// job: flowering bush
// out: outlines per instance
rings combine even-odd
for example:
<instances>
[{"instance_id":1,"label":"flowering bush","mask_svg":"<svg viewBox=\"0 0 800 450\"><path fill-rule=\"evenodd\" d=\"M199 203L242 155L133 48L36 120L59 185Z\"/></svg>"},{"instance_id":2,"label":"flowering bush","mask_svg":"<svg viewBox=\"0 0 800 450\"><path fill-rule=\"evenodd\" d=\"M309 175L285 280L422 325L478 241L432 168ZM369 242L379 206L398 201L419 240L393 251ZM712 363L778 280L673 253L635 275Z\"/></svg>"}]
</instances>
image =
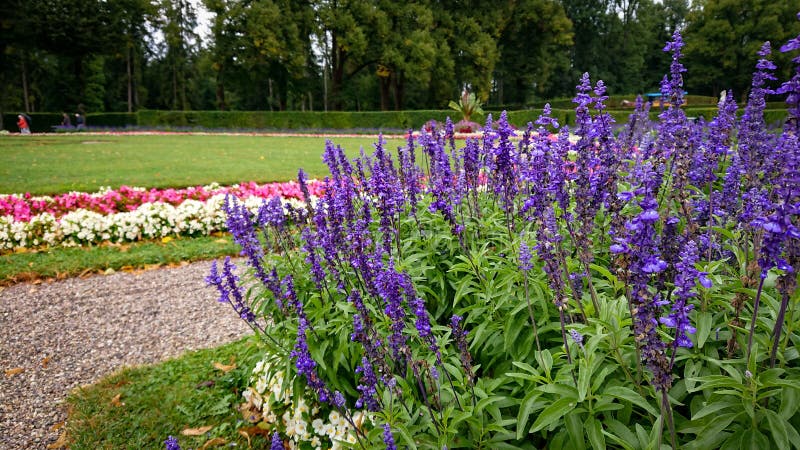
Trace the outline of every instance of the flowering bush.
<instances>
[{"instance_id":1,"label":"flowering bush","mask_svg":"<svg viewBox=\"0 0 800 450\"><path fill-rule=\"evenodd\" d=\"M251 276L239 281L229 260L207 278L240 316L261 335L295 393L334 410L352 427L357 448L629 448L789 448L800 443L800 363L796 288L800 254L800 56L794 77L775 91L787 95L792 117L780 134L767 133L763 118L764 102L774 78L768 43L760 53L749 99L739 120L733 94L720 101L718 115L708 123L692 123L678 106L662 110L657 125L647 120L649 105L639 101L628 123L616 136L605 108L605 86L583 75L575 98L577 125L570 131L551 118L549 108L515 140L504 113L494 125L490 116L480 139L469 139L458 149L450 121L442 132L422 132L391 156L379 138L372 155L348 160L341 149L328 142L323 158L332 171L315 206L304 192L308 219L300 233L288 234L280 208L263 208L255 214L236 201L226 203L227 226L246 257ZM673 55L669 74L662 83L662 94L673 105L682 104L681 36L676 33L665 49ZM267 264L262 241L272 248L293 249ZM369 413L372 426L357 426L356 416ZM783 52L800 49L800 37L782 47ZM288 436L288 424L275 423L273 432Z\"/></svg>"}]
</instances>

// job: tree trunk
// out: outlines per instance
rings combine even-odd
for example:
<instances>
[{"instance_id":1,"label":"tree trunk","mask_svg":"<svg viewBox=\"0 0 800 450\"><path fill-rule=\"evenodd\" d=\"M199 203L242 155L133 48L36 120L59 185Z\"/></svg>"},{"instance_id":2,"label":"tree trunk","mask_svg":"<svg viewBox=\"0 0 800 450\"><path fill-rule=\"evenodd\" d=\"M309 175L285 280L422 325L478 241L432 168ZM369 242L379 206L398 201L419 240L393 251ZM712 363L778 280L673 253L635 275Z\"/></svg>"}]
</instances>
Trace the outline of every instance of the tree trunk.
<instances>
[{"instance_id":1,"label":"tree trunk","mask_svg":"<svg viewBox=\"0 0 800 450\"><path fill-rule=\"evenodd\" d=\"M390 95L391 85L391 80L392 76L391 74L388 76L383 76L379 77L380 91L380 105L381 111L385 111L389 110Z\"/></svg>"},{"instance_id":2,"label":"tree trunk","mask_svg":"<svg viewBox=\"0 0 800 450\"><path fill-rule=\"evenodd\" d=\"M336 33L332 33L332 75L331 84L332 110L341 111L343 106L341 96L344 74L344 66L346 58L346 52L337 45L337 40Z\"/></svg>"},{"instance_id":3,"label":"tree trunk","mask_svg":"<svg viewBox=\"0 0 800 450\"><path fill-rule=\"evenodd\" d=\"M127 56L126 60L127 66L127 95L128 113L132 113L133 105L133 90L132 67L132 54L131 45L132 44L128 43L127 50Z\"/></svg>"},{"instance_id":4,"label":"tree trunk","mask_svg":"<svg viewBox=\"0 0 800 450\"><path fill-rule=\"evenodd\" d=\"M397 112L403 109L404 95L404 89L405 87L403 73L402 71L397 71L392 78L393 83L394 87L394 107Z\"/></svg>"},{"instance_id":5,"label":"tree trunk","mask_svg":"<svg viewBox=\"0 0 800 450\"><path fill-rule=\"evenodd\" d=\"M22 69L22 81L23 87L24 105L26 113L30 113L29 93L28 88L26 69L25 62L23 58L21 67Z\"/></svg>"}]
</instances>

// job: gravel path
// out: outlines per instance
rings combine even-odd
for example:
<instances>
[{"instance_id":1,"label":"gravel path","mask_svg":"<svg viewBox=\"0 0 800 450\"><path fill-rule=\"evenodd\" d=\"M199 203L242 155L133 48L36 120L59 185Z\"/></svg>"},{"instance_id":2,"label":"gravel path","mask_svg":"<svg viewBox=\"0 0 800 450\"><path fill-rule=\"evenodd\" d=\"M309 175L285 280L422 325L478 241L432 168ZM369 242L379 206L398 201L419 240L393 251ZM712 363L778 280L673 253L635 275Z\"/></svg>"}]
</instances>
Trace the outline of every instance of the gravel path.
<instances>
[{"instance_id":1,"label":"gravel path","mask_svg":"<svg viewBox=\"0 0 800 450\"><path fill-rule=\"evenodd\" d=\"M174 357L188 350L210 347L232 341L250 331L228 306L215 301L216 291L205 286L203 279L209 271L210 262L199 262L176 268L165 268L137 273L119 273L64 280L36 285L24 283L0 289L0 396L0 450L43 449L58 438L60 431L51 429L66 420L66 411L60 404L70 390L78 386L91 383L123 366L151 363Z\"/></svg>"}]
</instances>

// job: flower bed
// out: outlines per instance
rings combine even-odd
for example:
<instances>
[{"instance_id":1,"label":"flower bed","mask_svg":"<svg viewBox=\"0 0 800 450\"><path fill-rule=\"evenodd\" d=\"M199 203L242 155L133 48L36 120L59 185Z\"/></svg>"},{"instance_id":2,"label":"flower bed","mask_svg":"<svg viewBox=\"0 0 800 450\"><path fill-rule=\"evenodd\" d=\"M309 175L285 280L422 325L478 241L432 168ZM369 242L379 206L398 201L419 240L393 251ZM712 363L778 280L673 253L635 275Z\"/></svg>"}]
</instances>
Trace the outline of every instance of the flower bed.
<instances>
[{"instance_id":1,"label":"flower bed","mask_svg":"<svg viewBox=\"0 0 800 450\"><path fill-rule=\"evenodd\" d=\"M154 239L177 235L188 236L206 235L226 229L222 205L228 195L241 199L253 212L257 212L264 200L277 197L283 199L288 208L301 206L302 193L297 182L259 184L250 182L227 187L214 184L183 189L147 189L123 186L117 190L105 189L95 193L74 192L50 197L35 197L25 194L0 195L0 250L60 245L69 246L98 244L104 242L131 242L143 239ZM310 195L315 196L321 194L322 183L311 181L308 185Z\"/></svg>"}]
</instances>

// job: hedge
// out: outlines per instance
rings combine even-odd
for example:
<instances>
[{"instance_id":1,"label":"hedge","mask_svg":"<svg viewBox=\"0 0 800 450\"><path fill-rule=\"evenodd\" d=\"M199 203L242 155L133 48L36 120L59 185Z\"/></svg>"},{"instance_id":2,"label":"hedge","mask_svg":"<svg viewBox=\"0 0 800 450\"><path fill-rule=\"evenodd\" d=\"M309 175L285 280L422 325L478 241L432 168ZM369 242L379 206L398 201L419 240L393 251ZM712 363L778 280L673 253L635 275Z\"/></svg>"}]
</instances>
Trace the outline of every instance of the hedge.
<instances>
[{"instance_id":1,"label":"hedge","mask_svg":"<svg viewBox=\"0 0 800 450\"><path fill-rule=\"evenodd\" d=\"M255 130L261 129L284 130L318 130L383 131L395 132L410 129L418 129L431 119L442 122L449 116L455 120L459 118L457 112L450 110L433 110L370 112L318 112L286 111L280 112L258 111L168 111L142 110L135 113L96 113L87 115L87 125L90 129L98 127L115 129L133 127L148 129L157 128L188 128L232 130L236 129ZM61 113L32 113L32 132L48 132L61 123ZM508 111L509 121L521 129L529 122L535 122L541 112L540 108ZM683 109L689 117L710 119L716 115L717 110L714 105L703 105L693 106L692 102ZM786 108L765 110L765 122L771 126L780 126L787 118ZM573 125L575 118L574 108L553 108L552 114L560 124ZM607 110L618 123L624 123L633 112L632 108ZM16 125L17 113L7 113L2 116L5 129L14 132L18 131ZM482 124L490 112L496 120L501 115L497 109L471 119ZM659 111L656 107L650 114L652 119L656 119ZM738 113L743 112L743 106Z\"/></svg>"}]
</instances>

